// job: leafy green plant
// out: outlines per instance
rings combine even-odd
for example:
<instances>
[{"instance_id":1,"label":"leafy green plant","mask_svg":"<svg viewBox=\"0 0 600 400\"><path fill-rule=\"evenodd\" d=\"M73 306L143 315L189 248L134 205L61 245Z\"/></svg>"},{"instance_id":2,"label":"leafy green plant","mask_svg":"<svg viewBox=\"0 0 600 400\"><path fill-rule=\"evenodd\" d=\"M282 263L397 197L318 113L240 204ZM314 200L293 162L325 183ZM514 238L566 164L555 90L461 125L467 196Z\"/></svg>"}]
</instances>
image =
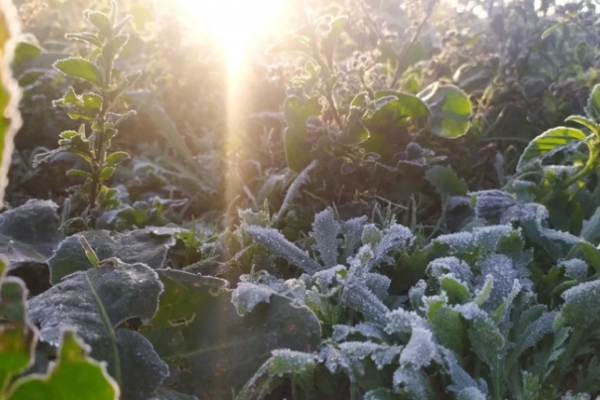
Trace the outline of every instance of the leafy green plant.
<instances>
[{"instance_id":1,"label":"leafy green plant","mask_svg":"<svg viewBox=\"0 0 600 400\"><path fill-rule=\"evenodd\" d=\"M54 103L65 107L70 118L84 121L78 131L66 131L60 134L59 148L36 156L34 160L34 166L51 159L55 154L63 152L76 154L88 163L90 171L70 170L67 175L85 179L84 183L77 189L87 197L88 205L82 220L86 226L94 227L100 212L118 206L117 190L108 188L104 184L114 173L118 165L130 156L124 152L109 152L112 139L116 136L119 125L136 112L117 113L111 111L120 95L140 77L141 71L118 76L115 69L115 61L130 38L122 33L130 18L117 19L118 15L117 3L113 1L110 15L95 11L86 11L86 17L95 28L95 32L87 32L68 34L67 38L87 43L94 50L95 60L79 57L73 57L57 61L53 66L68 77L84 81L95 90L78 95L71 86L62 99ZM91 127L91 134L86 133Z\"/></svg>"},{"instance_id":2,"label":"leafy green plant","mask_svg":"<svg viewBox=\"0 0 600 400\"><path fill-rule=\"evenodd\" d=\"M534 201L547 205L553 225L560 229L577 231L581 226L583 218L591 215L599 204L597 200L600 188L591 177L598 176L600 164L600 86L594 86L585 111L587 116L570 116L567 121L578 125L580 128L558 127L545 132L531 141L525 149L518 162L516 174L506 187L510 191L517 194L518 199L525 201ZM566 210L570 210L574 218L570 218Z\"/></svg>"}]
</instances>

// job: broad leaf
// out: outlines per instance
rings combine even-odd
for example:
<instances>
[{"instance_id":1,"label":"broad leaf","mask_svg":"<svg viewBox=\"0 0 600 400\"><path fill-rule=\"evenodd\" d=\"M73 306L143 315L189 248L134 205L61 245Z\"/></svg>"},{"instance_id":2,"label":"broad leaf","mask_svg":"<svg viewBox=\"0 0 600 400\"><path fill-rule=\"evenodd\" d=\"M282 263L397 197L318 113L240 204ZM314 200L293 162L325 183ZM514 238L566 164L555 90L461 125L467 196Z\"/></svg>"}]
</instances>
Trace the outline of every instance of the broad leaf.
<instances>
[{"instance_id":1,"label":"broad leaf","mask_svg":"<svg viewBox=\"0 0 600 400\"><path fill-rule=\"evenodd\" d=\"M437 135L445 138L456 139L466 134L470 123L470 119L472 111L471 104L468 97L462 90L455 86L451 85L440 86L434 83L422 91L419 96L428 106L431 113L431 129Z\"/></svg>"},{"instance_id":2,"label":"broad leaf","mask_svg":"<svg viewBox=\"0 0 600 400\"><path fill-rule=\"evenodd\" d=\"M153 344L155 349L179 376L175 389L207 398L223 398L230 396L232 389L237 392L243 385L270 356L272 350L283 348L297 351L312 352L320 342L320 325L315 315L307 308L294 305L290 299L273 294L269 303L258 304L250 314L240 317L231 301L231 292L224 288L226 281L173 270L157 270L166 288L160 300L160 308L155 318L148 324L142 327L142 332Z\"/></svg>"},{"instance_id":3,"label":"broad leaf","mask_svg":"<svg viewBox=\"0 0 600 400\"><path fill-rule=\"evenodd\" d=\"M138 333L121 327L126 321L136 318L149 321L157 312L159 295L164 289L155 272L144 264L126 265L114 259L105 262L104 266L84 271L75 272L47 291L29 301L31 322L40 328L40 340L54 346L58 346L62 330L68 326L75 327L80 337L88 344L92 346L92 356L96 359L107 361L110 367L109 372L120 384L124 398L144 400L157 389L168 374L167 367L154 352L150 343Z\"/></svg>"},{"instance_id":4,"label":"broad leaf","mask_svg":"<svg viewBox=\"0 0 600 400\"><path fill-rule=\"evenodd\" d=\"M429 111L425 103L420 99L414 95L397 92L388 91L384 92L378 92L377 108L370 116L363 121L370 133L370 138L361 144L367 151L374 152L381 154L387 154L392 151L386 141L387 135L392 134L402 128L406 128L409 124L427 120L430 115Z\"/></svg>"},{"instance_id":5,"label":"broad leaf","mask_svg":"<svg viewBox=\"0 0 600 400\"><path fill-rule=\"evenodd\" d=\"M79 237L84 237L88 242L100 260L104 260L115 257L126 263L143 263L154 269L164 268L169 250L175 245L176 241L173 235L181 229L177 228L145 228L111 236L108 231L90 231L74 235L64 240L58 247L48 262L50 269L51 282L55 284L60 282L62 278L76 271L84 271L93 267L89 261L79 241Z\"/></svg>"},{"instance_id":6,"label":"broad leaf","mask_svg":"<svg viewBox=\"0 0 600 400\"><path fill-rule=\"evenodd\" d=\"M545 132L531 141L525 149L520 158L517 167L517 171L523 171L528 164L536 160L541 160L554 154L565 146L585 140L586 136L583 132L577 129L565 127L558 127Z\"/></svg>"},{"instance_id":7,"label":"broad leaf","mask_svg":"<svg viewBox=\"0 0 600 400\"><path fill-rule=\"evenodd\" d=\"M23 205L0 214L0 253L8 260L10 274L19 277L24 280L30 291L36 294L48 288L49 284L48 271L46 260L60 241L63 233L59 230L60 220L56 213L57 205L50 201L32 200Z\"/></svg>"},{"instance_id":8,"label":"broad leaf","mask_svg":"<svg viewBox=\"0 0 600 400\"><path fill-rule=\"evenodd\" d=\"M76 337L74 332L68 330L63 333L58 354L58 360L50 366L47 375L30 375L16 381L10 389L7 400L62 400L75 399L98 400L117 400L119 396L119 388L106 372L106 367L88 358L89 348Z\"/></svg>"},{"instance_id":9,"label":"broad leaf","mask_svg":"<svg viewBox=\"0 0 600 400\"><path fill-rule=\"evenodd\" d=\"M88 60L83 58L73 57L57 61L54 65L55 68L64 74L72 78L82 79L91 83L100 88L103 86L103 80L102 73L95 64Z\"/></svg>"},{"instance_id":10,"label":"broad leaf","mask_svg":"<svg viewBox=\"0 0 600 400\"><path fill-rule=\"evenodd\" d=\"M434 166L425 173L425 177L436 189L439 194L443 196L467 196L467 187L463 181L459 179L453 170L450 167Z\"/></svg>"}]
</instances>

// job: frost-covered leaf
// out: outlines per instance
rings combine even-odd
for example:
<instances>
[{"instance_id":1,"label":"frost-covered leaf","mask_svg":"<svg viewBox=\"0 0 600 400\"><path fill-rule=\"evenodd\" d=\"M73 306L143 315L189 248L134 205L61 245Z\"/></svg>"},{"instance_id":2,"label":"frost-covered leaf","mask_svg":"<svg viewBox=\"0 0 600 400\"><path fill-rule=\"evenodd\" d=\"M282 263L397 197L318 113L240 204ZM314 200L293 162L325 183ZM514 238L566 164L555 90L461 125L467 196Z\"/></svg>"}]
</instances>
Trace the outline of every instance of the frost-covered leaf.
<instances>
[{"instance_id":1,"label":"frost-covered leaf","mask_svg":"<svg viewBox=\"0 0 600 400\"><path fill-rule=\"evenodd\" d=\"M381 346L372 353L371 356L372 361L374 362L378 369L382 369L386 366L392 364L401 353L404 347L405 346Z\"/></svg>"},{"instance_id":2,"label":"frost-covered leaf","mask_svg":"<svg viewBox=\"0 0 600 400\"><path fill-rule=\"evenodd\" d=\"M561 400L590 400L591 398L590 394L584 393L578 393L576 394L570 391L568 393L563 396L562 396Z\"/></svg>"},{"instance_id":3,"label":"frost-covered leaf","mask_svg":"<svg viewBox=\"0 0 600 400\"><path fill-rule=\"evenodd\" d=\"M375 224L368 224L364 226L361 236L361 240L364 245L368 245L372 248L378 245L381 241L381 232Z\"/></svg>"},{"instance_id":4,"label":"frost-covered leaf","mask_svg":"<svg viewBox=\"0 0 600 400\"><path fill-rule=\"evenodd\" d=\"M425 291L427 290L427 283L423 280L419 280L409 291L409 297L410 303L413 309L416 313L420 314L424 312L424 306L423 299L425 295Z\"/></svg>"},{"instance_id":5,"label":"frost-covered leaf","mask_svg":"<svg viewBox=\"0 0 600 400\"><path fill-rule=\"evenodd\" d=\"M363 227L367 220L367 217L358 217L343 222L342 227L342 231L344 235L345 239L345 246L347 255L352 254L360 244Z\"/></svg>"},{"instance_id":6,"label":"frost-covered leaf","mask_svg":"<svg viewBox=\"0 0 600 400\"><path fill-rule=\"evenodd\" d=\"M377 273L368 273L363 276L365 286L378 298L381 300L385 300L388 296L388 290L390 286L391 282L390 278L384 275Z\"/></svg>"},{"instance_id":7,"label":"frost-covered leaf","mask_svg":"<svg viewBox=\"0 0 600 400\"><path fill-rule=\"evenodd\" d=\"M461 254L468 254L476 250L482 253L487 252L495 251L500 243L501 238L512 234L514 230L510 225L494 225L494 226L474 228L472 232L462 232L451 234L441 235L433 241L448 246L450 255Z\"/></svg>"},{"instance_id":8,"label":"frost-covered leaf","mask_svg":"<svg viewBox=\"0 0 600 400\"><path fill-rule=\"evenodd\" d=\"M52 256L48 259L48 263L50 270L50 276L52 284L57 284L66 276L77 271L84 271L94 267L88 258L80 241L82 237L86 239L100 260L107 259L114 256L117 249L117 245L110 236L109 231L87 231L82 233L71 236L62 241Z\"/></svg>"},{"instance_id":9,"label":"frost-covered leaf","mask_svg":"<svg viewBox=\"0 0 600 400\"><path fill-rule=\"evenodd\" d=\"M568 260L562 261L557 266L565 268L565 275L579 282L582 282L586 280L588 275L588 266L586 262L580 259L573 258Z\"/></svg>"},{"instance_id":10,"label":"frost-covered leaf","mask_svg":"<svg viewBox=\"0 0 600 400\"><path fill-rule=\"evenodd\" d=\"M463 389L459 392L457 396L457 400L486 400L486 396L479 389L475 387L471 387Z\"/></svg>"},{"instance_id":11,"label":"frost-covered leaf","mask_svg":"<svg viewBox=\"0 0 600 400\"><path fill-rule=\"evenodd\" d=\"M470 194L476 198L475 207L476 217L488 221L494 219L498 219L511 207L518 204L512 195L502 190L486 190Z\"/></svg>"},{"instance_id":12,"label":"frost-covered leaf","mask_svg":"<svg viewBox=\"0 0 600 400\"><path fill-rule=\"evenodd\" d=\"M305 371L310 368L312 368L316 365L317 357L315 354L289 350L290 349L281 349L277 350L273 350L272 353L271 364L269 370L270 373L275 375L282 376L290 374L297 374Z\"/></svg>"},{"instance_id":13,"label":"frost-covered leaf","mask_svg":"<svg viewBox=\"0 0 600 400\"><path fill-rule=\"evenodd\" d=\"M118 249L114 256L127 263L143 263L154 269L164 268L169 249L175 245L176 241L174 237L175 233L180 232L179 228L156 227L131 231L120 235L115 240L118 245Z\"/></svg>"},{"instance_id":14,"label":"frost-covered leaf","mask_svg":"<svg viewBox=\"0 0 600 400\"><path fill-rule=\"evenodd\" d=\"M388 334L392 334L396 332L408 333L412 332L412 327L425 327L426 321L414 311L408 311L404 309L400 308L390 312L385 316L388 321L385 330Z\"/></svg>"},{"instance_id":15,"label":"frost-covered leaf","mask_svg":"<svg viewBox=\"0 0 600 400\"><path fill-rule=\"evenodd\" d=\"M580 237L588 242L596 245L600 244L600 206L592 216L589 220L583 221L583 226L581 232Z\"/></svg>"},{"instance_id":16,"label":"frost-covered leaf","mask_svg":"<svg viewBox=\"0 0 600 400\"><path fill-rule=\"evenodd\" d=\"M323 268L318 263L311 258L307 252L302 250L289 241L277 230L270 228L265 228L258 226L247 226L246 231L252 238L256 242L262 245L274 254L287 260L290 264L294 265L311 274Z\"/></svg>"},{"instance_id":17,"label":"frost-covered leaf","mask_svg":"<svg viewBox=\"0 0 600 400\"><path fill-rule=\"evenodd\" d=\"M439 358L437 346L433 339L433 333L427 329L419 327L413 327L411 337L400 357L400 361L401 365L410 365L416 369L427 367L431 362Z\"/></svg>"},{"instance_id":18,"label":"frost-covered leaf","mask_svg":"<svg viewBox=\"0 0 600 400\"><path fill-rule=\"evenodd\" d=\"M390 252L395 251L400 251L406 248L409 242L413 237L412 232L407 228L398 224L393 224L384 230L380 242L373 248L374 256L373 264L378 265L385 262L388 263L393 263L394 261L389 255Z\"/></svg>"},{"instance_id":19,"label":"frost-covered leaf","mask_svg":"<svg viewBox=\"0 0 600 400\"><path fill-rule=\"evenodd\" d=\"M355 282L349 282L345 288L342 297L342 301L346 307L361 313L366 320L372 322L378 326L383 327L387 326L387 321L386 314L390 311L386 305L372 292L363 285Z\"/></svg>"},{"instance_id":20,"label":"frost-covered leaf","mask_svg":"<svg viewBox=\"0 0 600 400\"><path fill-rule=\"evenodd\" d=\"M452 384L448 386L448 390L449 390L455 393L459 393L463 390L472 387L478 387L477 383L459 364L456 354L450 350L443 347L440 351L443 357L445 367L449 375L452 380Z\"/></svg>"},{"instance_id":21,"label":"frost-covered leaf","mask_svg":"<svg viewBox=\"0 0 600 400\"><path fill-rule=\"evenodd\" d=\"M126 321L135 318L149 321L155 314L158 307L158 299L163 287L156 273L144 264L127 265L115 260L111 260L111 265L73 273L58 284L28 302L31 322L40 328L40 340L56 347L59 343L62 330L68 326L77 328L78 335L88 344L92 346L92 358L109 362L109 371L116 380L122 382L121 391L126 398L143 400L156 390L168 374L168 369L153 350L151 344L137 332L118 327Z\"/></svg>"},{"instance_id":22,"label":"frost-covered leaf","mask_svg":"<svg viewBox=\"0 0 600 400\"><path fill-rule=\"evenodd\" d=\"M319 253L321 259L327 268L337 265L338 251L338 241L337 236L340 234L341 230L340 224L335 220L333 212L329 207L321 212L316 214L313 224L313 231L311 234L316 240L315 248Z\"/></svg>"},{"instance_id":23,"label":"frost-covered leaf","mask_svg":"<svg viewBox=\"0 0 600 400\"><path fill-rule=\"evenodd\" d=\"M466 320L470 321L471 326L467 329L472 349L482 361L483 361L493 370L494 370L505 352L505 339L494 322L487 313L476 306L472 303L455 307Z\"/></svg>"},{"instance_id":24,"label":"frost-covered leaf","mask_svg":"<svg viewBox=\"0 0 600 400\"><path fill-rule=\"evenodd\" d=\"M471 267L465 262L455 257L444 257L436 259L429 264L427 268L427 272L430 276L438 278L448 274L452 274L457 279L468 284L472 281L473 275L471 271Z\"/></svg>"},{"instance_id":25,"label":"frost-covered leaf","mask_svg":"<svg viewBox=\"0 0 600 400\"><path fill-rule=\"evenodd\" d=\"M363 400L397 400L397 398L393 391L387 389L381 388L379 389L372 390L364 394Z\"/></svg>"},{"instance_id":26,"label":"frost-covered leaf","mask_svg":"<svg viewBox=\"0 0 600 400\"><path fill-rule=\"evenodd\" d=\"M410 396L414 400L433 400L435 397L433 390L427 377L423 371L414 369L410 367L401 367L394 373L393 380L394 387L402 387Z\"/></svg>"},{"instance_id":27,"label":"frost-covered leaf","mask_svg":"<svg viewBox=\"0 0 600 400\"><path fill-rule=\"evenodd\" d=\"M486 277L491 276L493 280L493 287L487 300L482 307L488 311L494 310L501 305L510 294L513 289L515 280L519 282L523 281L527 286L533 285L527 278L528 274L528 270L519 271L515 268L512 259L505 255L501 254L491 254L480 262L479 266L482 276Z\"/></svg>"},{"instance_id":28,"label":"frost-covered leaf","mask_svg":"<svg viewBox=\"0 0 600 400\"><path fill-rule=\"evenodd\" d=\"M22 206L6 211L0 215L0 254L8 261L10 274L18 277L25 281L28 288L36 294L48 288L48 268L46 264L46 259L51 256L53 250L62 238L62 233L59 229L61 221L56 213L58 206L51 201L31 200Z\"/></svg>"},{"instance_id":29,"label":"frost-covered leaf","mask_svg":"<svg viewBox=\"0 0 600 400\"><path fill-rule=\"evenodd\" d=\"M332 340L339 342L346 340L350 336L355 335L359 335L366 339L374 339L383 340L383 331L379 328L373 325L366 323L361 323L354 326L344 325L334 325L333 327Z\"/></svg>"},{"instance_id":30,"label":"frost-covered leaf","mask_svg":"<svg viewBox=\"0 0 600 400\"><path fill-rule=\"evenodd\" d=\"M538 318L529 324L522 333L519 334L516 340L514 354L515 361L525 350L534 346L548 334L553 333L553 323L558 313L554 312L545 312Z\"/></svg>"},{"instance_id":31,"label":"frost-covered leaf","mask_svg":"<svg viewBox=\"0 0 600 400\"><path fill-rule=\"evenodd\" d=\"M164 268L169 250L176 244L175 234L181 230L178 228L156 227L144 228L146 229L135 230L113 236L107 231L88 231L68 237L58 246L53 255L48 261L52 283L56 284L64 277L76 271L85 271L93 266L88 259L80 242L81 236L86 239L101 261L115 257L126 263L143 263L154 269Z\"/></svg>"},{"instance_id":32,"label":"frost-covered leaf","mask_svg":"<svg viewBox=\"0 0 600 400\"><path fill-rule=\"evenodd\" d=\"M237 392L271 356L271 352L276 349L285 349L310 353L315 350L320 341L321 329L318 320L311 310L304 306L297 306L291 299L275 294L271 295L270 302L257 304L250 313L240 317L231 301L231 291L226 288L226 281L214 278L200 276L176 270L157 270L166 291L161 295L159 311L154 319L141 328L141 333L150 340L161 358L167 362L173 371L178 371L178 381L173 389L186 393L192 393L199 397L226 398L231 395L232 388Z\"/></svg>"},{"instance_id":33,"label":"frost-covered leaf","mask_svg":"<svg viewBox=\"0 0 600 400\"><path fill-rule=\"evenodd\" d=\"M591 282L585 282L563 292L562 296L565 301L555 322L555 326L562 324L568 326L578 329L588 329L597 324L600 320L600 307L597 306L600 304L600 281L593 281Z\"/></svg>"},{"instance_id":34,"label":"frost-covered leaf","mask_svg":"<svg viewBox=\"0 0 600 400\"><path fill-rule=\"evenodd\" d=\"M270 299L271 295L275 293L272 289L246 282L240 282L232 294L232 303L234 304L239 315L242 316L247 313L251 312L256 305L263 302L268 303Z\"/></svg>"}]
</instances>

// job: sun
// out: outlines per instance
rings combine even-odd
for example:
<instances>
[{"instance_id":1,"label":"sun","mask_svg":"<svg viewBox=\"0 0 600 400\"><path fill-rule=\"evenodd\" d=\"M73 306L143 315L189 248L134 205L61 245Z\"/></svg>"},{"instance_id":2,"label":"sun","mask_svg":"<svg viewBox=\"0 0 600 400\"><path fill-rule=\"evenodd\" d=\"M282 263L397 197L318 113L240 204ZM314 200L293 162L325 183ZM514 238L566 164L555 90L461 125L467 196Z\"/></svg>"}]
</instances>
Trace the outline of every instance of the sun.
<instances>
[{"instance_id":1,"label":"sun","mask_svg":"<svg viewBox=\"0 0 600 400\"><path fill-rule=\"evenodd\" d=\"M208 32L222 42L227 52L229 68L232 72L238 70L242 63L248 47L256 36L267 29L273 29L278 23L279 18L282 14L285 0L177 0L182 10L198 24L197 28L202 31Z\"/></svg>"}]
</instances>

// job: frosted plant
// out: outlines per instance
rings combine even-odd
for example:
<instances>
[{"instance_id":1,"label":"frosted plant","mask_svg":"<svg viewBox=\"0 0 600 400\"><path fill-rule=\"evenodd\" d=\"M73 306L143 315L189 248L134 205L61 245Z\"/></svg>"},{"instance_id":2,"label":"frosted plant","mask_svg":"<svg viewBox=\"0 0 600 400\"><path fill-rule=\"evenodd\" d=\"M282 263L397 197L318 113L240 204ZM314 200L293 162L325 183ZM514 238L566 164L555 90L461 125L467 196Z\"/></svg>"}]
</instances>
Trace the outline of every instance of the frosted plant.
<instances>
[{"instance_id":1,"label":"frosted plant","mask_svg":"<svg viewBox=\"0 0 600 400\"><path fill-rule=\"evenodd\" d=\"M338 236L341 232L340 224L335 220L333 212L329 207L316 215L312 226L313 228L311 235L316 241L314 247L319 253L321 259L326 267L331 267L337 265L338 251Z\"/></svg>"}]
</instances>

